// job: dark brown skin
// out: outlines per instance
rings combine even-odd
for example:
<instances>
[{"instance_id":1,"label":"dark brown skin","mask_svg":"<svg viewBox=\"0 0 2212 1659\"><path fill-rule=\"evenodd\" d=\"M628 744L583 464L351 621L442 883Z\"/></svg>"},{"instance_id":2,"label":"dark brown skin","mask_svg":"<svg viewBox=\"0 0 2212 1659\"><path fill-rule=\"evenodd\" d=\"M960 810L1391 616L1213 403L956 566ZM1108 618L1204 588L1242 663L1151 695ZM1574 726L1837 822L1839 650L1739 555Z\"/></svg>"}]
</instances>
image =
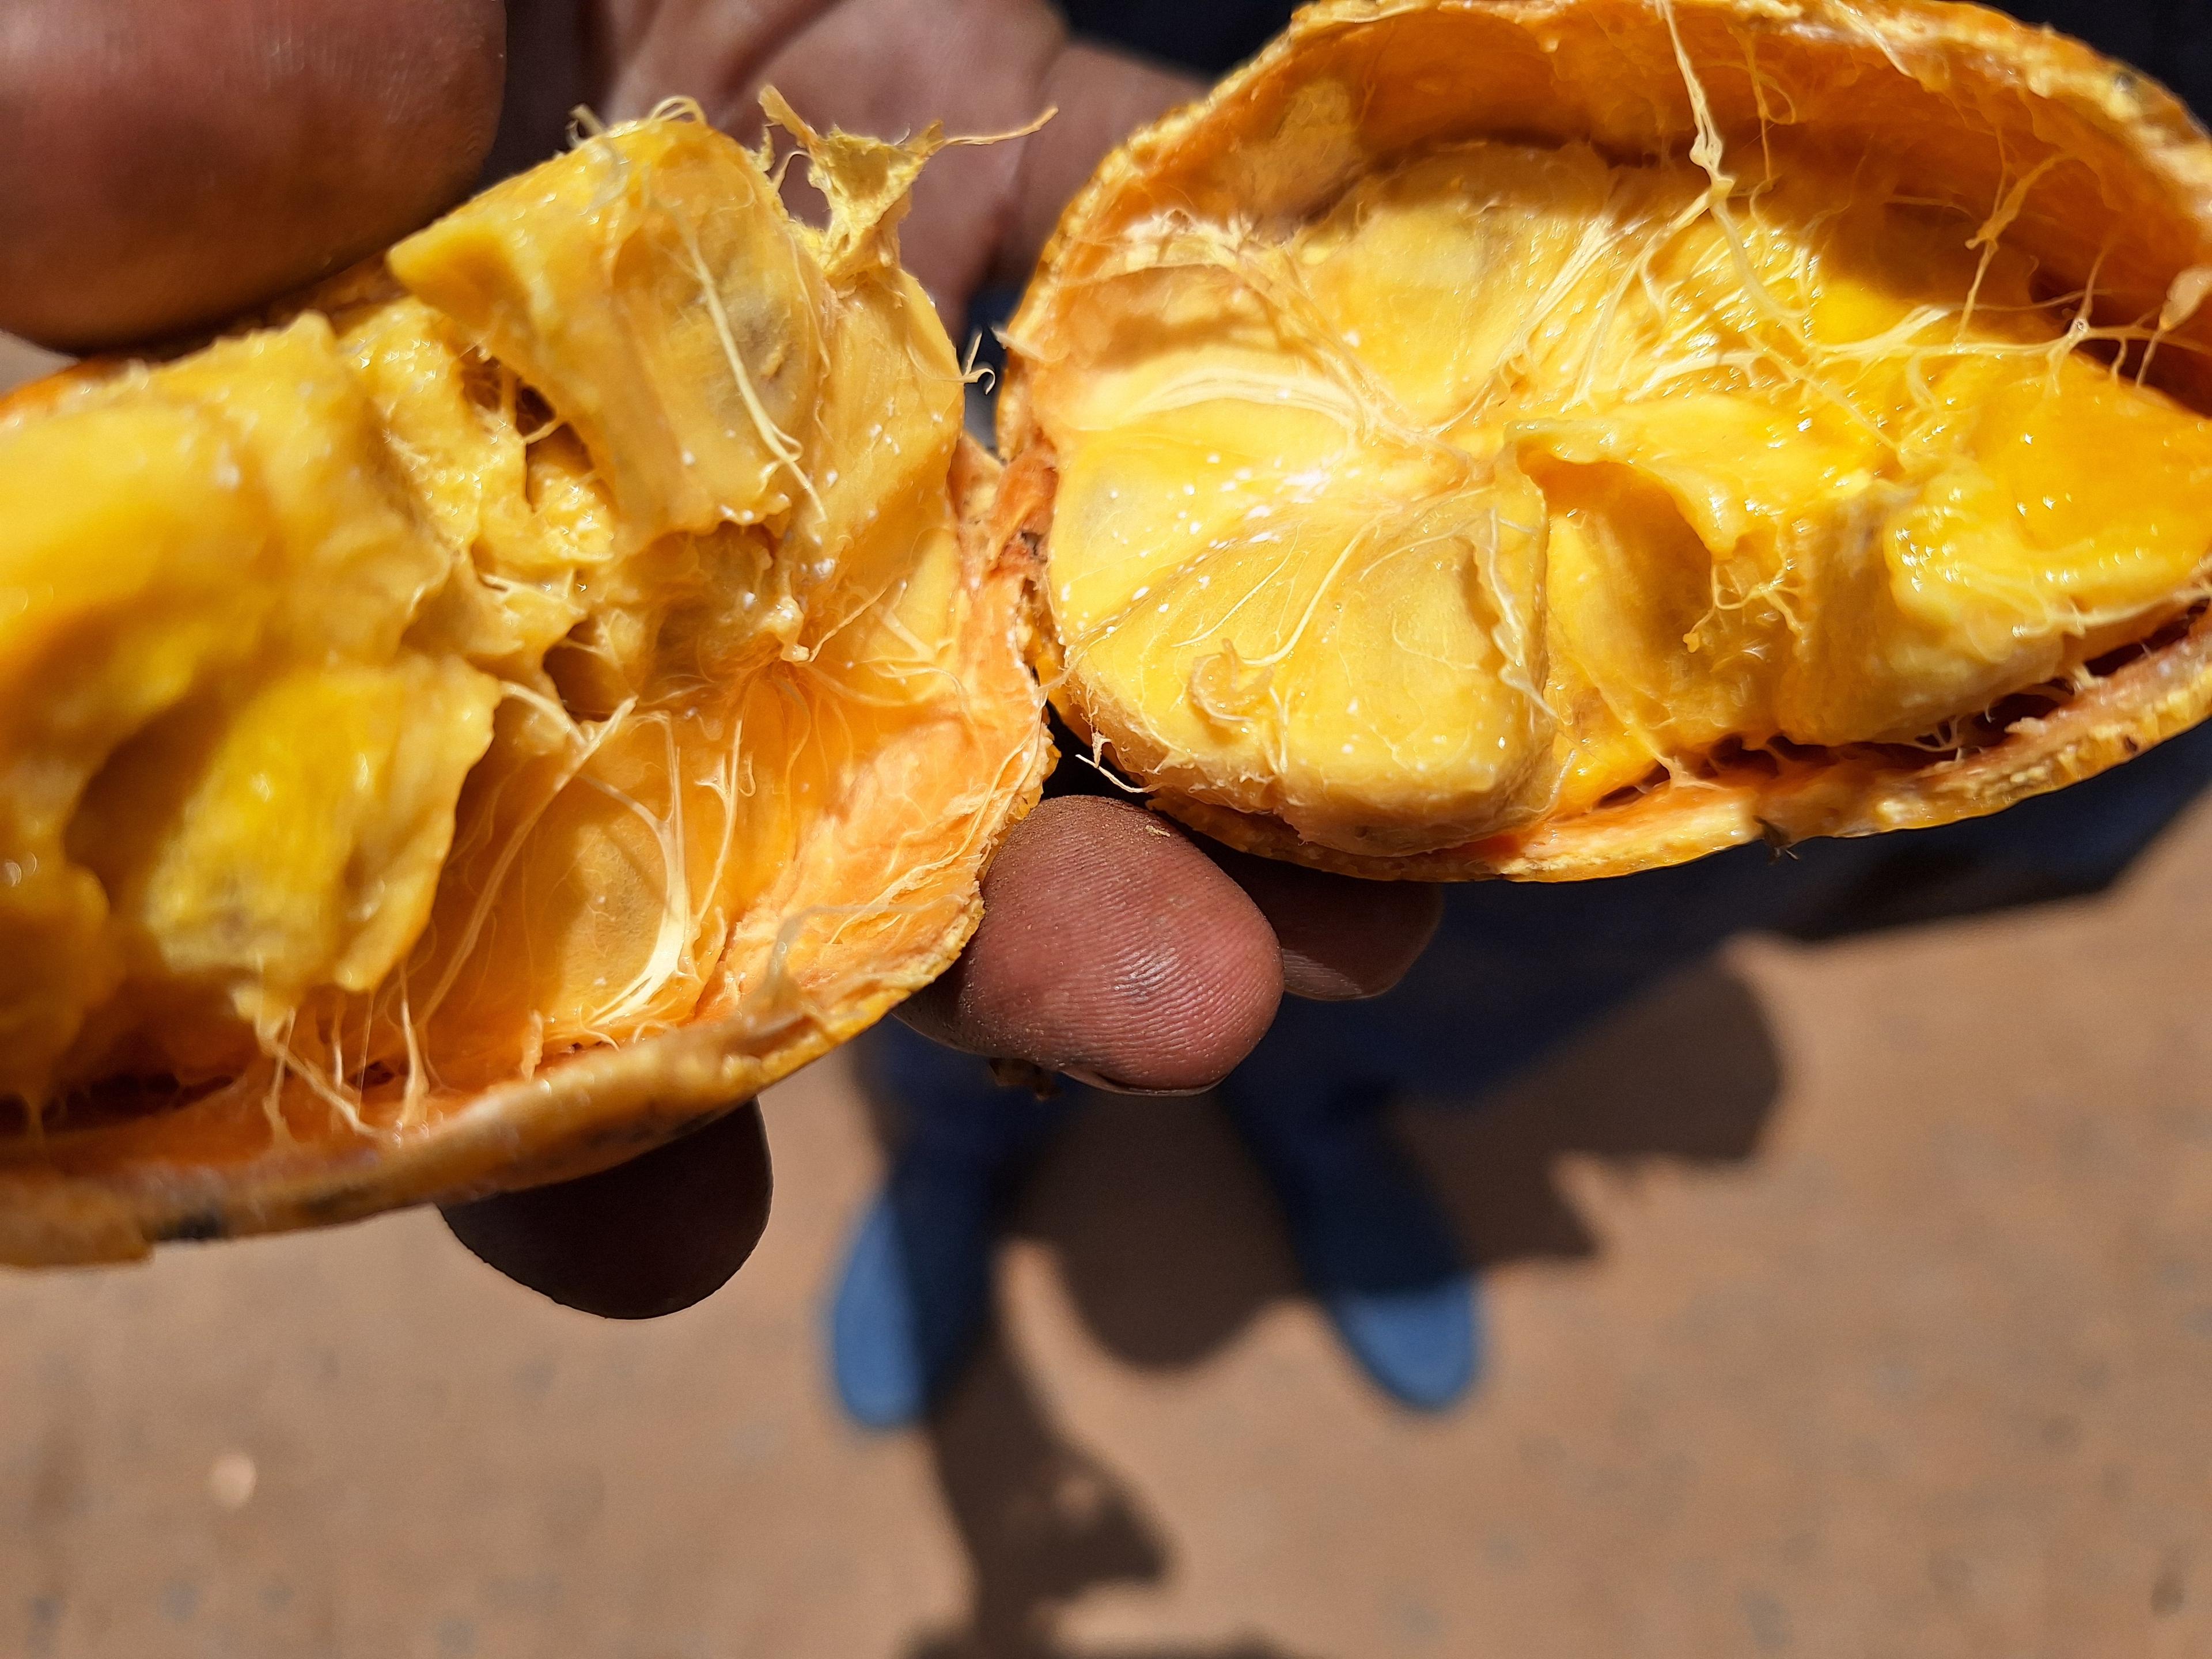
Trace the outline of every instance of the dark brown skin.
<instances>
[{"instance_id":1,"label":"dark brown skin","mask_svg":"<svg viewBox=\"0 0 2212 1659\"><path fill-rule=\"evenodd\" d=\"M165 5L155 0L28 0L0 16L0 325L2 328L72 350L145 338L223 317L331 271L394 240L469 191L497 126L503 27L500 0L380 0L374 5L241 0L211 6Z\"/></svg>"},{"instance_id":2,"label":"dark brown skin","mask_svg":"<svg viewBox=\"0 0 2212 1659\"><path fill-rule=\"evenodd\" d=\"M217 320L384 246L467 193L498 136L501 162L520 165L553 151L568 101L625 119L679 92L742 132L759 86L773 82L814 122L896 136L940 118L955 131L1010 131L1056 104L1059 117L1032 138L941 155L923 179L903 239L908 263L955 320L979 282L1026 272L1065 200L1121 136L1199 90L1193 82L1113 52L1073 41L1043 0L606 0L582 9L520 0L509 32L495 0L246 0L207 8L161 0L12 0L0 18L0 327L65 349L143 342ZM902 1011L917 1029L963 1050L1026 1060L1117 1090L1189 1093L1215 1084L1259 1041L1284 993L1328 1000L1373 995L1399 979L1433 931L1439 911L1432 889L1354 882L1212 849L1127 801L1073 796L1048 801L1018 828L985 880L986 921L956 968ZM690 1138L598 1176L451 1210L447 1220L470 1250L555 1299L608 1316L648 1316L689 1305L724 1283L750 1253L766 1218L770 1165L757 1109L748 1104ZM503 75L512 117L500 126Z\"/></svg>"}]
</instances>

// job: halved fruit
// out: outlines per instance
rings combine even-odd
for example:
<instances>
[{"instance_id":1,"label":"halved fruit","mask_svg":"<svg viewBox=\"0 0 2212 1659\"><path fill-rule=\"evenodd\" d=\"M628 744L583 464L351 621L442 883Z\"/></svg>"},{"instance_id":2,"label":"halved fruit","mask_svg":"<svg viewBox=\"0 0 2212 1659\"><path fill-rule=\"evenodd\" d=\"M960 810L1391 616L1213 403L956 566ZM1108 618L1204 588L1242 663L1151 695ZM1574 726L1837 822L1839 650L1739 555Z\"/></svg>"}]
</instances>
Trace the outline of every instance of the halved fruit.
<instances>
[{"instance_id":1,"label":"halved fruit","mask_svg":"<svg viewBox=\"0 0 2212 1659\"><path fill-rule=\"evenodd\" d=\"M1169 813L1244 848L1364 875L1574 878L1675 862L1738 842L1923 826L1981 813L2096 772L2197 720L2212 704L2212 622L2203 619L2212 535L2212 145L2167 94L2075 43L1969 6L1833 0L1351 0L1316 6L1209 100L1133 139L1069 209L1011 328L1005 515L1043 556L1047 684L1068 723Z\"/></svg>"},{"instance_id":2,"label":"halved fruit","mask_svg":"<svg viewBox=\"0 0 2212 1659\"><path fill-rule=\"evenodd\" d=\"M690 118L638 123L498 188L261 326L171 363L107 362L40 384L0 416L0 1260L89 1259L583 1173L679 1131L855 1032L949 963L976 921L980 872L1049 760L1032 659L1069 723L1170 812L1239 847L1369 876L1578 878L1671 863L1739 842L1937 824L2091 775L2199 720L2212 705L2212 145L2166 94L2080 46L1973 9L1904 0L1346 0L1317 7L1206 102L1133 140L1072 206L1012 325L1004 477L961 436L960 366L895 246L908 185L933 146L815 135L781 106L831 203L825 228L791 221L764 163Z\"/></svg>"},{"instance_id":3,"label":"halved fruit","mask_svg":"<svg viewBox=\"0 0 2212 1659\"><path fill-rule=\"evenodd\" d=\"M0 411L0 1260L124 1257L155 1241L280 1228L589 1171L703 1120L855 1032L949 964L978 919L980 870L1038 789L1049 753L1025 653L1025 577L981 533L997 469L963 436L963 374L927 299L896 263L896 222L935 135L902 147L793 128L830 203L825 228L794 222L759 158L682 111L606 133L489 192L263 326L169 363L108 362L27 388Z\"/></svg>"}]
</instances>

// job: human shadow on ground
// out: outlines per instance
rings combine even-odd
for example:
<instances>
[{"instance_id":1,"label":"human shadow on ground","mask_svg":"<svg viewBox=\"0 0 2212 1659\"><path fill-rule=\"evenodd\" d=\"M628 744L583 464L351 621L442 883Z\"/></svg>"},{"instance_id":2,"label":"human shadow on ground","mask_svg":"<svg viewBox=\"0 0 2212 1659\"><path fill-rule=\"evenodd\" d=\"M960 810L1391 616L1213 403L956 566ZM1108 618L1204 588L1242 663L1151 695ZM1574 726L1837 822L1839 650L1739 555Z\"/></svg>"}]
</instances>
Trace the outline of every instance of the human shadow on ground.
<instances>
[{"instance_id":1,"label":"human shadow on ground","mask_svg":"<svg viewBox=\"0 0 2212 1659\"><path fill-rule=\"evenodd\" d=\"M1807 844L1784 856L1747 848L1671 871L1557 888L1484 883L1452 890L1437 941L1396 992L1364 1005L1291 1004L1230 1086L1250 1091L1328 1084L1398 1099L1396 1122L1453 1222L1470 1266L1588 1256L1597 1246L1553 1178L1563 1157L1728 1165L1753 1158L1786 1079L1756 995L1728 969L1719 947L1747 932L1817 941L2094 893L2113 882L2212 777L2212 728L2204 728L2100 778L1987 820L1908 836ZM1087 1095L1024 1185L1009 1230L1046 1246L1081 1317L1109 1352L1140 1368L1184 1368L1212 1355L1273 1302L1302 1294L1271 1195L1218 1104ZM1091 1588L1164 1578L1171 1551L1135 1495L1057 1426L1003 1343L993 1335L928 1426L933 1458L975 1572L969 1620L912 1648L909 1659L1081 1659L1054 1632L1060 1613ZM1282 1659L1273 1647L1116 1650L1116 1659ZM896 1139L896 1103L877 1108L886 1139Z\"/></svg>"},{"instance_id":2,"label":"human shadow on ground","mask_svg":"<svg viewBox=\"0 0 2212 1659\"><path fill-rule=\"evenodd\" d=\"M1109 1584L1157 1583L1173 1561L1169 1541L1137 1497L1103 1462L1075 1443L1054 1423L1007 1345L994 1333L987 1336L955 1395L933 1416L929 1430L932 1455L947 1507L975 1569L969 1609L960 1626L923 1636L908 1650L908 1659L1079 1659L1081 1650L1064 1644L1055 1628L1063 1612L1088 1591ZM1115 1659L1294 1659L1290 1650L1254 1638L1218 1644L1176 1644L1115 1650Z\"/></svg>"},{"instance_id":3,"label":"human shadow on ground","mask_svg":"<svg viewBox=\"0 0 2212 1659\"><path fill-rule=\"evenodd\" d=\"M1780 1090L1779 1062L1754 997L1735 976L1709 963L1688 964L1517 1073L1480 1091L1425 1091L1395 1112L1396 1125L1453 1222L1468 1263L1480 1270L1522 1259L1590 1255L1595 1243L1553 1178L1554 1165L1567 1153L1626 1161L1658 1157L1715 1165L1749 1158ZM1303 1294L1271 1194L1224 1112L1212 1103L1153 1101L1103 1096L1088 1099L1028 1182L1008 1231L1044 1244L1087 1326L1115 1356L1141 1367L1186 1367L1216 1352L1271 1303Z\"/></svg>"}]
</instances>

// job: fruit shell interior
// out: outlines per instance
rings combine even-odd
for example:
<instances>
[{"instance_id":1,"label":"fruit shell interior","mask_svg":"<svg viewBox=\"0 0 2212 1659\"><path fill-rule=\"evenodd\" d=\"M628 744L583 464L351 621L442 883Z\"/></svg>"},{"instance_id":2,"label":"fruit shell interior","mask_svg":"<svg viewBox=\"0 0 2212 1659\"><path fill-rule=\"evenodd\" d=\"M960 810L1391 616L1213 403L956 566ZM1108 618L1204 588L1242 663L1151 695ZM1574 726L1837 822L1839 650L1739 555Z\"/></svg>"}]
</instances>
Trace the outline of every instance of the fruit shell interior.
<instances>
[{"instance_id":1,"label":"fruit shell interior","mask_svg":"<svg viewBox=\"0 0 2212 1659\"><path fill-rule=\"evenodd\" d=\"M1980 219L2039 167L2005 240L2033 255L2057 293L2096 282L2100 321L2151 318L2212 272L2212 143L2180 103L2154 82L2069 39L1975 6L1899 0L1334 0L1301 12L1284 36L1203 101L1170 116L1116 151L1066 210L1018 313L999 435L1009 463L998 522L1030 559L1048 565L1056 461L1032 411L1021 346L1052 350L1055 313L1122 230L1166 208L1288 228L1326 208L1361 173L1436 144L1491 137L1548 143L1584 140L1621 161L1687 152L1698 129L1675 42L1691 60L1725 143L1757 145L1762 121L1832 136L1839 147L1902 149L1914 159L1916 188ZM1944 753L1890 744L1718 755L1699 775L1672 777L1587 811L1453 848L1409 856L1356 855L1308 844L1280 821L1155 791L1154 806L1231 846L1279 859L1372 878L1576 880L1683 862L1738 843L1924 828L1986 813L2104 771L2212 713L2212 615L2200 608L2139 648L2106 660L2096 684L2064 702L1992 709L1964 745ZM2212 410L2212 304L2174 328L2155 379L2192 407ZM1039 669L1055 708L1080 740L1092 741L1079 679L1069 677L1046 617L1036 629Z\"/></svg>"},{"instance_id":2,"label":"fruit shell interior","mask_svg":"<svg viewBox=\"0 0 2212 1659\"><path fill-rule=\"evenodd\" d=\"M986 529L1000 469L985 451L963 439L949 480L959 512L966 608L957 647L975 718L1002 731L1004 752L1021 758L995 781L976 833L870 944L825 945L816 959L815 982L855 988L847 994L772 997L644 1039L552 1060L531 1077L440 1105L424 1125L385 1137L354 1134L337 1121L274 1145L259 1120L242 1124L235 1109L212 1114L152 1086L117 1085L91 1103L90 1123L0 1135L0 1262L33 1265L130 1260L162 1241L209 1239L343 1222L410 1204L466 1199L592 1173L702 1125L861 1031L949 967L981 920L980 874L1006 832L1036 802L1051 760L1038 695L1021 660L1029 615L1025 566L1004 560ZM864 903L884 884L880 849L915 823L951 822L951 802L975 790L957 756L931 753L932 734L921 732L899 770L913 788L901 802L826 818L788 875L781 914ZM40 382L9 400L19 408L55 396L56 383ZM772 949L773 940L733 940L732 949Z\"/></svg>"}]
</instances>

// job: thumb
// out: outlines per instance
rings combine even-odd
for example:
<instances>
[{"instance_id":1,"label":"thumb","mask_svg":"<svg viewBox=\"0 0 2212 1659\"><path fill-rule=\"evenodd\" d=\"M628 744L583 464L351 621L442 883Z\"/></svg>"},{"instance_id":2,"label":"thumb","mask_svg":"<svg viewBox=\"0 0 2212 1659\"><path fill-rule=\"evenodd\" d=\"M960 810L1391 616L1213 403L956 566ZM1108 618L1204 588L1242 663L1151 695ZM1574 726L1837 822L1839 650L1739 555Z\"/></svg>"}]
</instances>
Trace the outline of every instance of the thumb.
<instances>
[{"instance_id":1,"label":"thumb","mask_svg":"<svg viewBox=\"0 0 2212 1659\"><path fill-rule=\"evenodd\" d=\"M6 0L0 7L0 329L77 349L169 332L219 318L331 271L410 231L465 192L491 139L501 96L502 24L500 0L240 0L214 6L164 4L156 0Z\"/></svg>"}]
</instances>

